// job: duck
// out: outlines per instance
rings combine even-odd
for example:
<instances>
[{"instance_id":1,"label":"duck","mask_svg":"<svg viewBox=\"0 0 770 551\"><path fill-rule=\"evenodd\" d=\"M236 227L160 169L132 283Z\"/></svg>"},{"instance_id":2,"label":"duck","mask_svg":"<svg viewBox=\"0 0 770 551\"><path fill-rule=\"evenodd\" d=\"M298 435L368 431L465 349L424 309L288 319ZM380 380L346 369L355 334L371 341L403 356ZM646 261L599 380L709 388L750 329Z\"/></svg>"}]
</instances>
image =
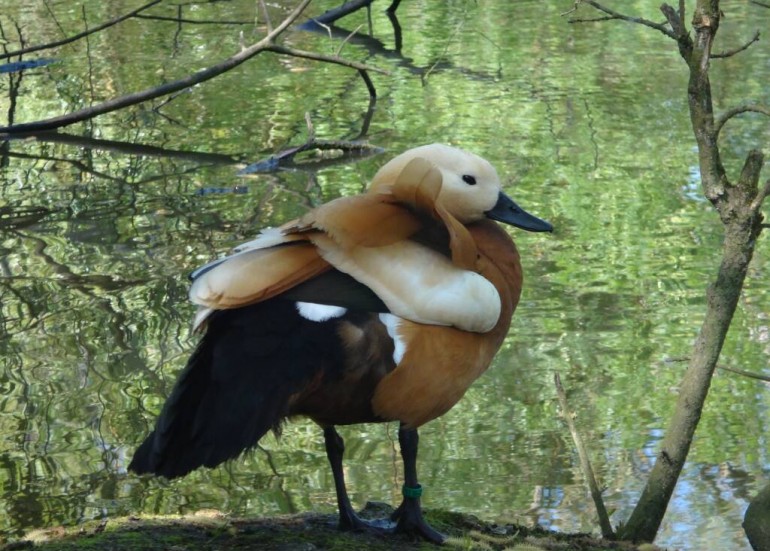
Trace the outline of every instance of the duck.
<instances>
[{"instance_id":1,"label":"duck","mask_svg":"<svg viewBox=\"0 0 770 551\"><path fill-rule=\"evenodd\" d=\"M519 251L500 223L532 232L552 232L553 225L525 211L505 193L493 164L473 153L445 144L429 144L407 150L380 167L364 193L334 199L279 227L263 229L254 239L192 272L189 298L198 308L192 326L201 337L163 406L155 426L134 453L129 471L175 479L201 467L213 468L254 448L268 431L279 432L286 419L306 416L320 427L334 482L341 530L370 530L403 533L439 544L446 538L425 521L421 505L422 488L417 477L418 428L450 410L489 366L506 336L521 293L523 279ZM344 442L336 426L398 421L398 440L404 468L403 499L389 519L370 521L358 517L347 494L343 466Z\"/></svg>"}]
</instances>

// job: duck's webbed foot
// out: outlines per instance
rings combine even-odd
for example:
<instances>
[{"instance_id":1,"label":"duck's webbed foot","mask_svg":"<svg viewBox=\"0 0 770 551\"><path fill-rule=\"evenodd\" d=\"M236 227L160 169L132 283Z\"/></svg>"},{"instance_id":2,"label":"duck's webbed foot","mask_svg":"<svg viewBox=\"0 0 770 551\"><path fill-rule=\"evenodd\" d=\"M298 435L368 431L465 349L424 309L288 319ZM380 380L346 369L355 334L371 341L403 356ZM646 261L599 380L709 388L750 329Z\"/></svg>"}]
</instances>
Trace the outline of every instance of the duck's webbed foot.
<instances>
[{"instance_id":1,"label":"duck's webbed foot","mask_svg":"<svg viewBox=\"0 0 770 551\"><path fill-rule=\"evenodd\" d=\"M394 533L394 523L387 519L364 519L352 512L352 510L349 512L340 512L338 528L342 531L356 531L360 532L365 531L380 534Z\"/></svg>"},{"instance_id":2,"label":"duck's webbed foot","mask_svg":"<svg viewBox=\"0 0 770 551\"><path fill-rule=\"evenodd\" d=\"M404 533L419 537L436 544L442 544L446 541L446 536L436 530L425 521L422 512L419 497L409 497L405 495L404 499L401 504L390 517L392 521L396 521L396 525L393 530L394 533ZM416 488L404 487L404 494L421 492L421 486Z\"/></svg>"}]
</instances>

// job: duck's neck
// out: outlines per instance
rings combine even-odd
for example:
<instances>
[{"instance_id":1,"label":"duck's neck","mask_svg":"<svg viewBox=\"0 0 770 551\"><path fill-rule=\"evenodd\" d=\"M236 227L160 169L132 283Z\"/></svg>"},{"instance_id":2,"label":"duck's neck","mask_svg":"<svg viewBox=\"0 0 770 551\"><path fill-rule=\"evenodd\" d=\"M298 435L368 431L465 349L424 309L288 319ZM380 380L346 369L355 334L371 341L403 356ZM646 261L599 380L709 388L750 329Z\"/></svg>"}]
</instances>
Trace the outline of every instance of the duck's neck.
<instances>
[{"instance_id":1,"label":"duck's neck","mask_svg":"<svg viewBox=\"0 0 770 551\"><path fill-rule=\"evenodd\" d=\"M489 220L482 220L467 226L476 244L479 254L478 268L480 273L495 285L500 295L502 305L500 318L497 325L493 331L507 332L511 319L520 297L523 279L519 253L511 237L496 223Z\"/></svg>"}]
</instances>

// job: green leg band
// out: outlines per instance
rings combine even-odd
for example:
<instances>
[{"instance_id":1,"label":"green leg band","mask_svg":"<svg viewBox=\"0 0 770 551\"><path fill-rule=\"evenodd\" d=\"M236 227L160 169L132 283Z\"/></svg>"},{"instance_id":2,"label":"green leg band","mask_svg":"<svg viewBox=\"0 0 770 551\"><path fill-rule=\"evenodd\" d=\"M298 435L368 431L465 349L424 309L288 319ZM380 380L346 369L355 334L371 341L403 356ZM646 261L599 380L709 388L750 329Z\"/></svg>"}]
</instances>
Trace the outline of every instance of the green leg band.
<instances>
[{"instance_id":1,"label":"green leg band","mask_svg":"<svg viewBox=\"0 0 770 551\"><path fill-rule=\"evenodd\" d=\"M416 487L410 487L404 484L402 488L402 493L404 497L416 499L421 497L423 489L421 485L418 484Z\"/></svg>"}]
</instances>

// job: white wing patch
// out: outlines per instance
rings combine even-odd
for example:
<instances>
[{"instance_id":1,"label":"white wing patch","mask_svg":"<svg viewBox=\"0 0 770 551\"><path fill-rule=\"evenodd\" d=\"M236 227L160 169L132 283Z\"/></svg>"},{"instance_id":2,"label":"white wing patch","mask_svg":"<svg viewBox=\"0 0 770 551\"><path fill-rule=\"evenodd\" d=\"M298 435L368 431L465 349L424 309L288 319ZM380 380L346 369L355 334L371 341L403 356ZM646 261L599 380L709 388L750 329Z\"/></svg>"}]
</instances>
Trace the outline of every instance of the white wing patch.
<instances>
[{"instance_id":1,"label":"white wing patch","mask_svg":"<svg viewBox=\"0 0 770 551\"><path fill-rule=\"evenodd\" d=\"M401 320L402 319L392 314L382 313L379 316L380 321L384 324L388 333L394 344L393 359L395 364L399 365L403 357L406 350L406 344L402 338L398 334L398 328Z\"/></svg>"},{"instance_id":2,"label":"white wing patch","mask_svg":"<svg viewBox=\"0 0 770 551\"><path fill-rule=\"evenodd\" d=\"M346 308L342 307L297 301L296 304L297 312L305 319L316 322L322 322L343 316L347 312Z\"/></svg>"}]
</instances>

